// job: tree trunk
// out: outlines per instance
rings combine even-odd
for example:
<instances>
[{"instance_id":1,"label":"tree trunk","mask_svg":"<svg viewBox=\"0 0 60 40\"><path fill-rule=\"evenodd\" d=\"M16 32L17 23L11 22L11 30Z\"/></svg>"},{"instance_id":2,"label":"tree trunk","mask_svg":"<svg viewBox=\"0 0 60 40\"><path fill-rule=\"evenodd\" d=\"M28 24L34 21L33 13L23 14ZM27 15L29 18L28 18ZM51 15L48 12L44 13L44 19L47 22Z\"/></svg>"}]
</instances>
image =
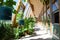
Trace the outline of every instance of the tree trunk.
<instances>
[{"instance_id":1,"label":"tree trunk","mask_svg":"<svg viewBox=\"0 0 60 40\"><path fill-rule=\"evenodd\" d=\"M46 29L48 30L47 19L47 0L46 3Z\"/></svg>"},{"instance_id":2,"label":"tree trunk","mask_svg":"<svg viewBox=\"0 0 60 40\"><path fill-rule=\"evenodd\" d=\"M47 22L47 4L46 6L46 24Z\"/></svg>"},{"instance_id":3,"label":"tree trunk","mask_svg":"<svg viewBox=\"0 0 60 40\"><path fill-rule=\"evenodd\" d=\"M19 0L18 4L17 5L16 12L13 16L12 14L12 26L17 26L16 21L16 17L18 12L20 8L21 0Z\"/></svg>"},{"instance_id":4,"label":"tree trunk","mask_svg":"<svg viewBox=\"0 0 60 40\"><path fill-rule=\"evenodd\" d=\"M44 21L44 2L43 4L43 23Z\"/></svg>"},{"instance_id":5,"label":"tree trunk","mask_svg":"<svg viewBox=\"0 0 60 40\"><path fill-rule=\"evenodd\" d=\"M48 1L50 2L50 33L53 34L52 25L53 27L52 23L53 25L52 14L52 0Z\"/></svg>"}]
</instances>

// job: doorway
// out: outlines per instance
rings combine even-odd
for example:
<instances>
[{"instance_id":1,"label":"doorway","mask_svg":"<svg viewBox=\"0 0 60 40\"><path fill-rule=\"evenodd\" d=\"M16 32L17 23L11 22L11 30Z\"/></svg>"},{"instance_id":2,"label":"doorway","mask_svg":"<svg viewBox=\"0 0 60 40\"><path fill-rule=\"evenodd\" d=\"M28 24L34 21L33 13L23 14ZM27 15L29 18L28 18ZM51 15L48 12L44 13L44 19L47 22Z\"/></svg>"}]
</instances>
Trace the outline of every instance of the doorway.
<instances>
[{"instance_id":1,"label":"doorway","mask_svg":"<svg viewBox=\"0 0 60 40\"><path fill-rule=\"evenodd\" d=\"M57 13L54 13L54 23L59 23L59 12L55 12Z\"/></svg>"}]
</instances>

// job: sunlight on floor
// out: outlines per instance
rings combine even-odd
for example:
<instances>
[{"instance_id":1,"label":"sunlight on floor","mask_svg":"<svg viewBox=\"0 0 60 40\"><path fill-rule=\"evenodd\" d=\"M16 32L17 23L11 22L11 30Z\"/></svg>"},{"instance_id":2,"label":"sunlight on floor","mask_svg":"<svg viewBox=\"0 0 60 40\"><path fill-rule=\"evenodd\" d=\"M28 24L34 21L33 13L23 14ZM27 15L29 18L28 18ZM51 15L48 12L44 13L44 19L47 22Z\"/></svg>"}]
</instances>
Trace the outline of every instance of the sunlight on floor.
<instances>
[{"instance_id":1,"label":"sunlight on floor","mask_svg":"<svg viewBox=\"0 0 60 40\"><path fill-rule=\"evenodd\" d=\"M39 25L39 23L37 23L34 28L35 30L34 34L35 32L37 36L29 37L23 38L19 40L29 40L33 39L31 40L43 39L43 40L46 39L52 39L52 34L51 36L49 29L47 32L45 28L44 29L42 25ZM41 28L42 26L42 30Z\"/></svg>"}]
</instances>

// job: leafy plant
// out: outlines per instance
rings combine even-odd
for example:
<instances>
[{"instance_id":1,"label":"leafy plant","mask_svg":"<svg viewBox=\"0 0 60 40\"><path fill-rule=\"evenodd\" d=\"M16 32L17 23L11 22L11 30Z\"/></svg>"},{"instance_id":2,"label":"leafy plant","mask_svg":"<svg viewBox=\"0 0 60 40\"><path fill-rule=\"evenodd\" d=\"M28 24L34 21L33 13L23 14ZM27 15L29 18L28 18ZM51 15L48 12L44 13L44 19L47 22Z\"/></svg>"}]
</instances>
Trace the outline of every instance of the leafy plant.
<instances>
[{"instance_id":1,"label":"leafy plant","mask_svg":"<svg viewBox=\"0 0 60 40\"><path fill-rule=\"evenodd\" d=\"M21 10L20 13L17 14L17 18L16 19L18 23L19 21L19 20L23 19L23 12Z\"/></svg>"},{"instance_id":2,"label":"leafy plant","mask_svg":"<svg viewBox=\"0 0 60 40\"><path fill-rule=\"evenodd\" d=\"M14 37L15 39L19 38L19 27L15 28L13 28Z\"/></svg>"},{"instance_id":3,"label":"leafy plant","mask_svg":"<svg viewBox=\"0 0 60 40\"><path fill-rule=\"evenodd\" d=\"M34 22L33 18L29 17L31 18L26 18L24 19L24 23L25 31L28 31L28 34L33 33L33 29L35 21Z\"/></svg>"},{"instance_id":4,"label":"leafy plant","mask_svg":"<svg viewBox=\"0 0 60 40\"><path fill-rule=\"evenodd\" d=\"M0 22L0 40L11 40L14 36L12 28L10 25L11 24L5 24L7 23Z\"/></svg>"},{"instance_id":5,"label":"leafy plant","mask_svg":"<svg viewBox=\"0 0 60 40\"><path fill-rule=\"evenodd\" d=\"M50 19L48 15L48 21L47 19L48 25L50 28Z\"/></svg>"},{"instance_id":6,"label":"leafy plant","mask_svg":"<svg viewBox=\"0 0 60 40\"><path fill-rule=\"evenodd\" d=\"M21 23L20 21L22 20L18 21L20 22L20 25L19 23L20 26L19 25L17 30L15 29L16 30L15 33L18 34L16 37L19 35L19 37L25 36L27 34L32 34L34 30L33 27L34 27L34 23L35 23L34 19L30 17L30 18L21 19L24 21L24 23L23 21L24 25L22 25L22 21Z\"/></svg>"},{"instance_id":7,"label":"leafy plant","mask_svg":"<svg viewBox=\"0 0 60 40\"><path fill-rule=\"evenodd\" d=\"M24 25L21 25L17 27L12 27L11 24L8 24L4 21L0 22L0 39L2 40L6 40L17 39L21 37L26 35L27 34L32 34L34 30L33 28L35 21L31 18L26 19L28 18L24 19Z\"/></svg>"},{"instance_id":8,"label":"leafy plant","mask_svg":"<svg viewBox=\"0 0 60 40\"><path fill-rule=\"evenodd\" d=\"M12 27L10 23L6 23L5 21L0 21L0 40L8 40L15 39L19 38L19 28L17 27L18 28Z\"/></svg>"},{"instance_id":9,"label":"leafy plant","mask_svg":"<svg viewBox=\"0 0 60 40\"><path fill-rule=\"evenodd\" d=\"M13 5L16 5L16 2L12 0L7 0L3 1L5 0L0 0L0 6L8 6L12 8L13 8Z\"/></svg>"},{"instance_id":10,"label":"leafy plant","mask_svg":"<svg viewBox=\"0 0 60 40\"><path fill-rule=\"evenodd\" d=\"M12 8L14 8L13 5L16 5L16 2L12 0L6 0L5 4L3 4Z\"/></svg>"}]
</instances>

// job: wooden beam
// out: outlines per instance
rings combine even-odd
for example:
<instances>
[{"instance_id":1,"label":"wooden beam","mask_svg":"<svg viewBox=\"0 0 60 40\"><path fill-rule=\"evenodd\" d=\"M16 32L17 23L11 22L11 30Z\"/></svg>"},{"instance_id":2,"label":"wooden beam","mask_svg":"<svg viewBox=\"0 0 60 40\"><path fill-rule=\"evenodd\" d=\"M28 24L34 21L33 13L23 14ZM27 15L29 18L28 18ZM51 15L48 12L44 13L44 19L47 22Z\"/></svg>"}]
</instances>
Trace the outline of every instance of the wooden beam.
<instances>
[{"instance_id":1,"label":"wooden beam","mask_svg":"<svg viewBox=\"0 0 60 40\"><path fill-rule=\"evenodd\" d=\"M16 26L16 17L18 12L20 8L20 6L21 0L18 0L18 2L16 6L16 13L12 15L12 26Z\"/></svg>"},{"instance_id":2,"label":"wooden beam","mask_svg":"<svg viewBox=\"0 0 60 40\"><path fill-rule=\"evenodd\" d=\"M16 11L18 12L20 8L21 2L23 0L18 0L18 2L16 6Z\"/></svg>"}]
</instances>

